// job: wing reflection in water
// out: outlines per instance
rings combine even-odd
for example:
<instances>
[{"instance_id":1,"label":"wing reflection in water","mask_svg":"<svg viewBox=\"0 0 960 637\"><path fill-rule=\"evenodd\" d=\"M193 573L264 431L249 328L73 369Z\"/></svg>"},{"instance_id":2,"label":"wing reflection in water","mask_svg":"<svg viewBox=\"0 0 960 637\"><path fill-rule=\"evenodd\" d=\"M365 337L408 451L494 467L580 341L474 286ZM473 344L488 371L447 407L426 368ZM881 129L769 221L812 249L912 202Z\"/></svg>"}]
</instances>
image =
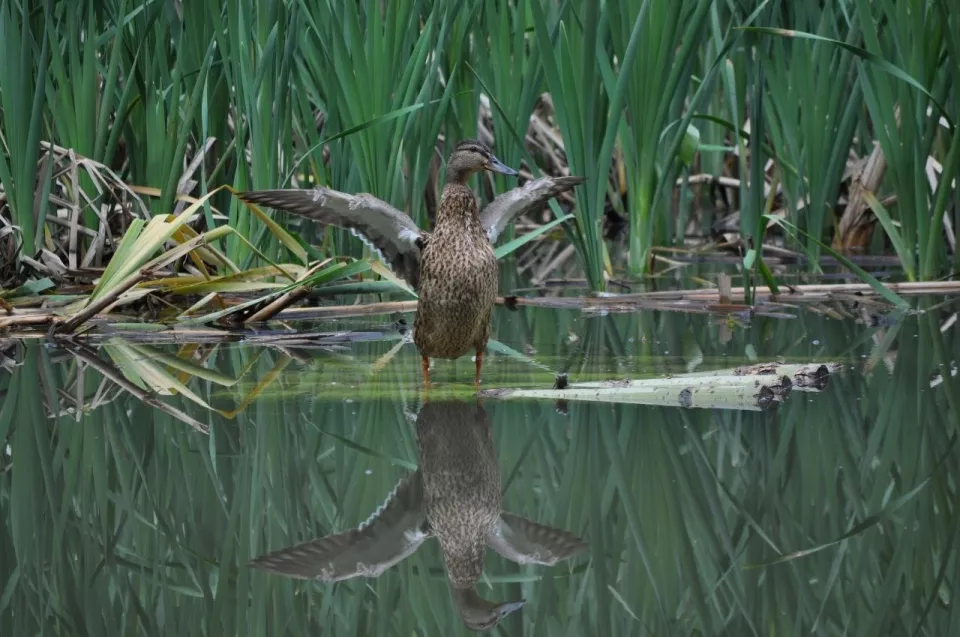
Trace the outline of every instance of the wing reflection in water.
<instances>
[{"instance_id":1,"label":"wing reflection in water","mask_svg":"<svg viewBox=\"0 0 960 637\"><path fill-rule=\"evenodd\" d=\"M475 586L481 575L486 547L519 564L552 565L583 552L587 546L581 539L561 529L541 525L501 510L501 481L490 421L481 404L454 400L427 402L417 416L416 432L420 469L402 479L380 508L357 528L326 536L260 556L249 563L256 568L292 577L332 582L363 576L376 577L416 551L422 543L433 536L439 541L454 602L465 625L473 630L486 630L495 626L504 616L522 607L524 599L495 603L481 597Z\"/></svg>"}]
</instances>

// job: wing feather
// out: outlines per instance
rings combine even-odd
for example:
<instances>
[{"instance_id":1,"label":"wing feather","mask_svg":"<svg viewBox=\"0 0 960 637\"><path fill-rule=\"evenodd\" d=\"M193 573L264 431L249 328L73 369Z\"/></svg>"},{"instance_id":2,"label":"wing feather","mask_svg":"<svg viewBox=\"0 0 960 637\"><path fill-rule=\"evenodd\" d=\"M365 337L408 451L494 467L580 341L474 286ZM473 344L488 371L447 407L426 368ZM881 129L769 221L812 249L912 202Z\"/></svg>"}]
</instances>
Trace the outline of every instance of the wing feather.
<instances>
[{"instance_id":1,"label":"wing feather","mask_svg":"<svg viewBox=\"0 0 960 637\"><path fill-rule=\"evenodd\" d=\"M552 198L570 189L583 182L585 178L577 176L567 177L544 177L528 182L524 185L501 194L488 204L481 212L480 217L481 223L487 232L488 237L493 244L506 227L520 215L530 211Z\"/></svg>"},{"instance_id":2,"label":"wing feather","mask_svg":"<svg viewBox=\"0 0 960 637\"><path fill-rule=\"evenodd\" d=\"M486 536L488 545L505 558L519 564L528 564L532 563L551 566L562 560L572 557L586 550L587 544L580 538L564 530L536 523L507 512L502 512L500 521L495 530Z\"/></svg>"},{"instance_id":3,"label":"wing feather","mask_svg":"<svg viewBox=\"0 0 960 637\"><path fill-rule=\"evenodd\" d=\"M388 497L385 503L365 522L356 528L308 541L255 558L248 564L259 569L291 577L332 582L361 576L376 577L414 552L431 535L426 529L426 518L423 507L423 488L419 471L405 477Z\"/></svg>"},{"instance_id":4,"label":"wing feather","mask_svg":"<svg viewBox=\"0 0 960 637\"><path fill-rule=\"evenodd\" d=\"M409 216L382 200L367 193L353 195L322 187L312 189L286 189L254 191L239 193L238 197L245 201L291 213L326 224L348 229L370 246L391 269L415 289L419 287L419 273L422 241L429 235L420 230Z\"/></svg>"}]
</instances>

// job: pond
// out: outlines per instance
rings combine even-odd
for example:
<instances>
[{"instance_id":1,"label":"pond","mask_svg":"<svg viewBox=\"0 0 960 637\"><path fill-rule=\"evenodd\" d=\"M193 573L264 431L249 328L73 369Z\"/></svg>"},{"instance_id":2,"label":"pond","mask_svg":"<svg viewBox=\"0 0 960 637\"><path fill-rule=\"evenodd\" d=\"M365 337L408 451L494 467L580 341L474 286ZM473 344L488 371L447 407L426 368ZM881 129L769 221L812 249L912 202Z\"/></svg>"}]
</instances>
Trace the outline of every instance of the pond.
<instances>
[{"instance_id":1,"label":"pond","mask_svg":"<svg viewBox=\"0 0 960 637\"><path fill-rule=\"evenodd\" d=\"M457 605L476 621L495 603L526 600L490 631L501 635L907 635L946 635L960 623L955 596L960 584L958 481L960 475L957 304L941 298L913 299L920 312L892 317L854 298L791 308L792 317L754 317L751 322L704 314L652 311L599 314L540 308L498 309L483 374L483 388L552 388L559 372L571 382L657 378L763 363L830 365L826 386L794 389L762 409L473 396L471 358L435 362L425 397L416 352L396 314L301 325L298 333L249 335L241 341L178 342L161 332L129 339L120 332L56 346L41 339L0 342L0 436L7 444L0 461L0 626L3 634L284 635L470 635ZM355 577L332 583L292 578L250 566L252 558L339 532L334 541L310 545L287 568L304 572L393 565L374 578ZM462 557L456 572L476 580L476 595L452 592L441 546ZM423 508L446 512L432 536L423 533ZM480 522L496 530L476 572Z\"/></svg>"}]
</instances>

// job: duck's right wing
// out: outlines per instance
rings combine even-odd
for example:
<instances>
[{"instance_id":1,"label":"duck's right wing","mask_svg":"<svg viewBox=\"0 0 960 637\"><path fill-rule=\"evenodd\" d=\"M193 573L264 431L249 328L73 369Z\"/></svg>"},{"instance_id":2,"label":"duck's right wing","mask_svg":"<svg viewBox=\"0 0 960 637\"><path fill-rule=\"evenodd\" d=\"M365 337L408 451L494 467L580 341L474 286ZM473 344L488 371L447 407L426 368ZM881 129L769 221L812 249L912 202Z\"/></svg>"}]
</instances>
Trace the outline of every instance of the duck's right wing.
<instances>
[{"instance_id":1,"label":"duck's right wing","mask_svg":"<svg viewBox=\"0 0 960 637\"><path fill-rule=\"evenodd\" d=\"M432 534L427 530L421 475L418 471L402 479L382 506L365 522L357 528L312 540L258 557L250 561L249 566L291 577L334 582L359 576L376 577L413 553Z\"/></svg>"},{"instance_id":2,"label":"duck's right wing","mask_svg":"<svg viewBox=\"0 0 960 637\"><path fill-rule=\"evenodd\" d=\"M528 564L532 563L551 566L562 560L572 557L584 551L588 546L582 539L562 529L539 524L510 513L503 512L495 530L487 535L487 544L502 556L518 564Z\"/></svg>"},{"instance_id":3,"label":"duck's right wing","mask_svg":"<svg viewBox=\"0 0 960 637\"><path fill-rule=\"evenodd\" d=\"M567 177L542 177L528 182L522 186L503 193L490 202L480 213L481 224L486 231L490 242L494 243L506 227L518 216L532 210L545 202L585 181L585 177L569 176Z\"/></svg>"},{"instance_id":4,"label":"duck's right wing","mask_svg":"<svg viewBox=\"0 0 960 637\"><path fill-rule=\"evenodd\" d=\"M326 224L348 229L367 243L393 271L416 290L419 285L419 273L422 242L428 234L419 229L409 216L385 202L367 193L353 195L322 187L311 189L286 189L251 191L237 194L240 199L252 203L299 215Z\"/></svg>"}]
</instances>

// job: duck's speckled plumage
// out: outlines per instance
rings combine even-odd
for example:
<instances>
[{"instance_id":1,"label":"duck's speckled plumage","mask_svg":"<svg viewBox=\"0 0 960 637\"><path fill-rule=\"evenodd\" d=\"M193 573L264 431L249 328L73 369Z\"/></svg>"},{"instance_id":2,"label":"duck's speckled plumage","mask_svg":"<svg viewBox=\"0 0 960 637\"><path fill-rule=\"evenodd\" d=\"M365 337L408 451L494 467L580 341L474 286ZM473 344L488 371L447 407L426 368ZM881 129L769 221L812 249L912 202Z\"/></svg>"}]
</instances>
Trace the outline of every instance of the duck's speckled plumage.
<instances>
[{"instance_id":1,"label":"duck's speckled plumage","mask_svg":"<svg viewBox=\"0 0 960 637\"><path fill-rule=\"evenodd\" d=\"M366 241L394 271L418 291L419 299L414 328L414 340L423 358L424 376L427 381L429 358L454 359L471 352L477 354L477 382L490 330L493 307L497 293L497 264L492 245L506 226L519 215L532 210L583 181L581 177L543 177L502 194L480 211L474 193L466 184L471 175L479 171L490 171L517 176L517 171L505 166L480 142L466 139L457 145L447 162L446 181L436 215L436 224L432 234L420 230L409 216L369 194L350 195L325 188L306 190L270 190L239 193L243 200L276 208L351 230Z\"/></svg>"},{"instance_id":2,"label":"duck's speckled plumage","mask_svg":"<svg viewBox=\"0 0 960 637\"><path fill-rule=\"evenodd\" d=\"M483 352L489 339L491 318L497 293L497 261L491 244L479 219L476 198L468 187L455 183L445 185L438 210L435 229L425 243L421 254L419 302L414 324L414 341L423 357L453 359L472 351Z\"/></svg>"},{"instance_id":3,"label":"duck's speckled plumage","mask_svg":"<svg viewBox=\"0 0 960 637\"><path fill-rule=\"evenodd\" d=\"M426 517L429 529L439 539L451 586L460 589L473 587L481 576L487 539L499 523L501 510L501 480L490 424L482 407L456 402L426 403L417 418L417 435Z\"/></svg>"},{"instance_id":4,"label":"duck's speckled plumage","mask_svg":"<svg viewBox=\"0 0 960 637\"><path fill-rule=\"evenodd\" d=\"M561 529L541 525L502 510L501 479L490 422L481 404L449 400L426 403L417 416L416 437L419 456L419 470L403 478L381 507L360 526L263 555L251 561L251 566L287 576L333 582L360 576L376 577L417 550L425 540L435 536L440 544L453 600L465 625L474 630L486 630L496 625L505 615L522 607L523 600L496 603L479 596L475 586L482 574L486 546L518 564L552 565L581 553L587 546L581 539Z\"/></svg>"}]
</instances>

